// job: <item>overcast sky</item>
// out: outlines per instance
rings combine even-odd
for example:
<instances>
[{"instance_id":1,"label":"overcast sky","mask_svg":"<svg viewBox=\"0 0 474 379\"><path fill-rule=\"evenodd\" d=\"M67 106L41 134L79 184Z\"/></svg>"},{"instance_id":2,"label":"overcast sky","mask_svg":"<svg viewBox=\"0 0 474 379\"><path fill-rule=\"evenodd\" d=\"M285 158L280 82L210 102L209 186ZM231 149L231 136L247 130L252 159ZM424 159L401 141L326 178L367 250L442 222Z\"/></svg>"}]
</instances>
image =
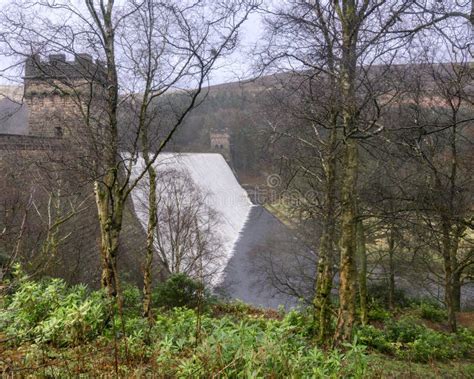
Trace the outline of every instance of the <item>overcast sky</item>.
<instances>
[{"instance_id":1,"label":"overcast sky","mask_svg":"<svg viewBox=\"0 0 474 379\"><path fill-rule=\"evenodd\" d=\"M241 31L239 32L240 42L238 49L229 57L219 64L211 78L211 82L215 84L234 81L252 76L251 69L252 61L251 56L255 46L261 38L263 31L262 19L260 13L253 13L243 25Z\"/></svg>"},{"instance_id":2,"label":"overcast sky","mask_svg":"<svg viewBox=\"0 0 474 379\"><path fill-rule=\"evenodd\" d=\"M255 13L249 16L242 26L239 32L239 44L237 49L228 57L219 61L210 77L210 84L216 84L235 81L242 79L251 77L251 54L255 45L260 39L262 32L261 14ZM19 78L12 80L8 80L0 75L0 85L11 84L20 84L23 79ZM0 69L10 65L11 61L0 55ZM0 0L0 8L9 3L12 0Z\"/></svg>"}]
</instances>

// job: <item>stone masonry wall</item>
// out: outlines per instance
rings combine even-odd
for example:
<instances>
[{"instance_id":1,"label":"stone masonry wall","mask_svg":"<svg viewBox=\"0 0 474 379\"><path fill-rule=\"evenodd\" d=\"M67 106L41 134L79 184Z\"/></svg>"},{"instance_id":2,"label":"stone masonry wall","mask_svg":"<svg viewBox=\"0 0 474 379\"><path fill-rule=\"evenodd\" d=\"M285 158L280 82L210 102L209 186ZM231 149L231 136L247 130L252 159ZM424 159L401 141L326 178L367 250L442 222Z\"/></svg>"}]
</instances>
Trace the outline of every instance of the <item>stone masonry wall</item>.
<instances>
[{"instance_id":1,"label":"stone masonry wall","mask_svg":"<svg viewBox=\"0 0 474 379\"><path fill-rule=\"evenodd\" d=\"M49 61L42 61L36 56L31 57L26 61L24 84L25 90L24 95L29 111L29 117L28 122L30 135L46 137L77 137L83 134L84 129L80 127L86 124L83 115L88 113L85 109L91 104L96 104L104 88L104 66L98 62L94 62L88 54L78 54L74 61L67 61L64 54L49 55ZM92 97L95 101L90 101Z\"/></svg>"}]
</instances>

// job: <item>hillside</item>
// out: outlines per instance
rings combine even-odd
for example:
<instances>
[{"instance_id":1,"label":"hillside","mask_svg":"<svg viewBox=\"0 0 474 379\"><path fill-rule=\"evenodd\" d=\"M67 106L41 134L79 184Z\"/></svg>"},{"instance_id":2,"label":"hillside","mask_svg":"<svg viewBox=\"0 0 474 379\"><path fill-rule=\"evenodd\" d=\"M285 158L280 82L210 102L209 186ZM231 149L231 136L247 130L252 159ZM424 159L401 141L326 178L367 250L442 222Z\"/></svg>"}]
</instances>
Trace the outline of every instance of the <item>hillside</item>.
<instances>
[{"instance_id":1,"label":"hillside","mask_svg":"<svg viewBox=\"0 0 474 379\"><path fill-rule=\"evenodd\" d=\"M184 123L178 130L173 139L167 148L168 152L210 152L211 148L209 139L210 131L227 129L231 133L233 167L241 176L254 175L260 171L260 163L264 154L264 147L259 138L259 134L264 124L261 115L261 108L258 102L260 95L271 82L271 78L265 78L254 81L237 82L212 86L204 89L199 101L200 105L186 118ZM13 134L28 134L28 107L22 103L21 97L23 89L18 86L1 86L0 91L0 133ZM162 102L166 103L170 101L178 104L183 101L184 96L178 93L168 94ZM160 124L155 126L157 134L164 125Z\"/></svg>"}]
</instances>

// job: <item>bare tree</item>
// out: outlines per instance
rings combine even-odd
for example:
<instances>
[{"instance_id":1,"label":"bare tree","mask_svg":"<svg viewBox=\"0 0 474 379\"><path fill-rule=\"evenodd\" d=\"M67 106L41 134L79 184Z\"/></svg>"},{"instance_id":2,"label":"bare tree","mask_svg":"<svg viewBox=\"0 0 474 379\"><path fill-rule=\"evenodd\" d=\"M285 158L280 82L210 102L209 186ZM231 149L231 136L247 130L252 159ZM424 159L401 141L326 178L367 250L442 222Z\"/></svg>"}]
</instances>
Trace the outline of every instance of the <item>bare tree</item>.
<instances>
[{"instance_id":1,"label":"bare tree","mask_svg":"<svg viewBox=\"0 0 474 379\"><path fill-rule=\"evenodd\" d=\"M388 70L396 55L396 51L406 44L405 35L398 33L404 25L402 18L414 2L337 1L333 2L307 1L288 1L285 5L269 11L269 46L262 55L263 64L267 67L306 71L320 79L325 78L333 95L328 97L333 110L323 123L315 124L312 129L316 135L324 127L333 131L331 146L340 145L342 159L338 169L334 163L328 165L327 177L333 188L327 191L329 197L335 193L333 176L341 178L340 257L339 315L335 339L337 343L351 338L352 328L355 321L356 263L357 178L359 169L359 142L383 130L383 125L379 123L382 110L393 101L394 94L388 93L387 88L377 86ZM327 289L331 287L330 271L319 268L320 273L328 272L320 278L320 283L325 282L325 290L317 291L316 304L322 301L329 293ZM326 240L334 240L334 236L328 235L322 239L320 267L328 267ZM334 213L329 205L325 210L330 220ZM307 103L307 109L319 103L317 98L314 103ZM376 63L383 66L377 70L370 69ZM329 150L329 157L333 154L334 148ZM331 205L330 199L325 203Z\"/></svg>"},{"instance_id":2,"label":"bare tree","mask_svg":"<svg viewBox=\"0 0 474 379\"><path fill-rule=\"evenodd\" d=\"M71 185L71 181L65 181L60 171L54 169L54 165L50 162L46 166L41 160L42 154L37 152L33 155L12 151L8 152L4 151L2 155L3 164L2 177L2 197L1 212L2 238L6 256L3 265L3 272L8 274L14 263L21 262L30 275L35 276L47 274L57 271L57 267L60 257L70 256L70 250L66 247L75 237L72 226L91 206L91 196L83 196L77 184ZM68 278L67 270L62 269L63 277Z\"/></svg>"},{"instance_id":3,"label":"bare tree","mask_svg":"<svg viewBox=\"0 0 474 379\"><path fill-rule=\"evenodd\" d=\"M313 128L317 132L324 126L338 130L335 138L341 146L342 161L335 175L341 178L340 247L340 263L339 310L337 328L335 337L336 343L350 338L355 319L357 220L361 218L357 211L357 185L361 159L360 152L363 142L382 132L387 126L383 116L385 111L391 107L399 94L395 80L390 83L385 79L394 77L392 67L394 62L405 62L406 46L417 32L424 32L440 25L449 18L465 20L469 18L467 10L470 4L451 4L445 8L430 8L429 2L401 1L337 1L331 2L309 1L288 1L283 5L268 9L268 44L260 57L266 70L295 71L325 78L332 83L331 89L335 89L334 119L328 118L325 123ZM303 116L315 104L309 102L300 110ZM456 26L466 32L466 25L461 22ZM321 250L321 260L326 254L325 249ZM321 298L317 291L316 305ZM299 143L309 142L305 139Z\"/></svg>"},{"instance_id":4,"label":"bare tree","mask_svg":"<svg viewBox=\"0 0 474 379\"><path fill-rule=\"evenodd\" d=\"M413 108L417 113L417 127L423 129L422 133L412 147L418 166L421 181L417 198L420 209L417 213L429 236L427 242L429 241L433 252L440 251L444 264L444 276L445 302L448 312L448 320L452 331L456 331L456 320L455 313L460 304L460 282L463 270L472 264L472 257L469 253L469 244L466 233L469 223L472 194L469 190L472 186L471 179L468 172L472 170L467 152L472 144L472 139L467 130L473 122L472 107L472 92L470 88L472 77L468 61L453 56L452 63L439 65L432 62L422 67L423 79L429 78L428 84L423 86L422 94L423 104L419 100ZM427 109L426 102L433 104Z\"/></svg>"},{"instance_id":5,"label":"bare tree","mask_svg":"<svg viewBox=\"0 0 474 379\"><path fill-rule=\"evenodd\" d=\"M312 293L316 293L314 304L318 316L319 338L322 342L328 337L331 311L330 300L337 250L335 242L337 237L337 228L336 221L339 210L339 196L337 174L341 148L338 138L340 131L337 127L338 110L336 106L337 90L324 74L309 71L284 74L275 78L277 90L267 93L269 111L264 115L270 126L269 131L272 144L272 152L275 162L275 168L283 180L281 187L273 189L281 192L280 201L297 225L299 237L318 254L317 279ZM281 278L274 278L278 288L282 288L282 282L288 282L294 288L294 279L288 281ZM301 281L307 275L301 275ZM310 285L316 280L309 280Z\"/></svg>"},{"instance_id":6,"label":"bare tree","mask_svg":"<svg viewBox=\"0 0 474 379\"><path fill-rule=\"evenodd\" d=\"M187 115L197 104L197 99L217 59L232 50L236 42L237 31L255 5L245 1L217 2L198 1L172 2L133 1L122 3L88 0L82 4L66 1L39 1L33 5L18 1L8 5L2 13L2 23L8 32L3 34L1 40L4 51L9 55L18 54L23 57L50 52L68 53L77 57L80 51L88 51L104 60L92 66L87 63L79 84L68 75L51 78L50 83L62 93L70 91L76 105L75 115L80 116L81 135L88 134L86 148L82 152L89 179L93 181L101 236L102 284L112 297L120 290L117 262L125 203L131 191L148 172L158 155L168 143ZM158 125L151 122L162 117L161 112L156 106L156 100L180 87L185 100L179 108L168 102L169 115L167 126L155 132L156 139L154 145L147 146L147 131ZM152 149L147 166L132 179L132 168L139 151ZM28 62L40 71L45 67L37 55ZM120 109L139 117L129 117L123 126L120 120ZM126 159L119 154L125 149L129 151ZM122 140L121 136L128 136L127 141Z\"/></svg>"},{"instance_id":7,"label":"bare tree","mask_svg":"<svg viewBox=\"0 0 474 379\"><path fill-rule=\"evenodd\" d=\"M370 165L363 174L367 184L361 191L370 216L380 218L379 231L386 234L389 278L389 304L393 308L395 288L395 265L394 258L396 250L414 262L407 270L415 271L417 265L422 264L423 270L432 281L440 279L443 283L448 319L451 329L456 330L455 310L459 309L460 279L457 275L470 265L468 229L472 197L469 173L470 169L469 148L473 141L468 130L472 120L472 75L467 58L466 35L458 34L456 25L451 29L445 28L443 34L424 35L422 42L414 41L412 52L416 57L408 75L399 79L405 89L383 121L388 128L370 143L370 152L378 163ZM451 62L441 64L440 57ZM464 262L458 270L458 260ZM438 263L443 261L443 268ZM417 281L422 281L419 275Z\"/></svg>"},{"instance_id":8,"label":"bare tree","mask_svg":"<svg viewBox=\"0 0 474 379\"><path fill-rule=\"evenodd\" d=\"M157 196L156 203L157 222L154 232L154 249L163 263L168 273L184 273L201 281L211 284L216 281L218 275L223 268L219 263L223 256L221 237L218 232L219 214L206 203L206 196L195 184L187 172L180 171L166 167L165 161L162 165L158 165L156 169L159 174L155 184ZM138 186L140 194L133 194L141 203L138 211L143 219L148 219L150 211L150 204L143 195L148 193L148 183L143 183Z\"/></svg>"}]
</instances>

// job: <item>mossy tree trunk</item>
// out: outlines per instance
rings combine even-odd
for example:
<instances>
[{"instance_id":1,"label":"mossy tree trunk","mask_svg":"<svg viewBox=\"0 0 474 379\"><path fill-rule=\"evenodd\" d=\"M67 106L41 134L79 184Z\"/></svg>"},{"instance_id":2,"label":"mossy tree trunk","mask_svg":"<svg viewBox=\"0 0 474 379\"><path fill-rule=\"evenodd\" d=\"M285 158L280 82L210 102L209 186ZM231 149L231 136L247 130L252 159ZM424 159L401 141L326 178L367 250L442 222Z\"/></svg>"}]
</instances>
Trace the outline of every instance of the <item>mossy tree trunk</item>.
<instances>
[{"instance_id":1,"label":"mossy tree trunk","mask_svg":"<svg viewBox=\"0 0 474 379\"><path fill-rule=\"evenodd\" d=\"M102 135L104 149L101 160L98 164L103 175L102 179L96 180L94 189L99 219L101 237L102 285L110 296L115 297L120 291L120 287L117 263L125 199L125 194L119 176L118 121L118 78L115 54L115 31L113 15L114 1L107 1L100 9L100 15L96 10L94 2L87 0L86 5L93 20L100 31L106 61L106 65L105 110L106 117L105 126Z\"/></svg>"},{"instance_id":2,"label":"mossy tree trunk","mask_svg":"<svg viewBox=\"0 0 474 379\"><path fill-rule=\"evenodd\" d=\"M357 244L356 222L357 220L356 201L357 181L359 165L358 144L353 135L357 130L357 105L355 91L357 56L357 44L360 21L357 9L357 3L353 0L345 0L335 3L336 12L341 23L342 43L342 57L340 71L340 81L342 108L342 125L344 130L343 161L341 173L342 177L341 200L341 229L340 252L340 274L338 318L334 340L336 345L344 341L349 341L352 337L352 332L356 314L357 271L356 266Z\"/></svg>"},{"instance_id":3,"label":"mossy tree trunk","mask_svg":"<svg viewBox=\"0 0 474 379\"><path fill-rule=\"evenodd\" d=\"M355 140L350 139L346 141L345 149L342 192L341 194L342 202L342 217L340 251L340 273L339 296L339 307L335 338L336 345L344 341L349 341L352 336L352 329L355 321L356 313L357 274L356 265L356 256L357 252L356 243L356 218L355 199L354 192L356 187L358 159L357 144Z\"/></svg>"},{"instance_id":4,"label":"mossy tree trunk","mask_svg":"<svg viewBox=\"0 0 474 379\"><path fill-rule=\"evenodd\" d=\"M328 155L327 165L325 165L326 180L325 201L325 206L323 219L319 253L317 282L314 303L318 321L318 341L323 344L329 337L331 332L330 328L331 316L331 301L330 296L333 284L334 245L335 235L335 222L336 184L337 158L336 154L337 138L337 115L334 114L330 138L330 150Z\"/></svg>"},{"instance_id":5,"label":"mossy tree trunk","mask_svg":"<svg viewBox=\"0 0 474 379\"><path fill-rule=\"evenodd\" d=\"M363 222L359 214L357 221L357 249L358 261L359 283L360 312L360 317L362 325L366 325L368 320L367 295L367 266L366 243L365 232Z\"/></svg>"},{"instance_id":6,"label":"mossy tree trunk","mask_svg":"<svg viewBox=\"0 0 474 379\"><path fill-rule=\"evenodd\" d=\"M123 210L123 202L120 194L112 199L109 189L105 184L96 182L94 191L97 205L101 239L101 252L102 272L101 279L102 287L106 289L107 293L112 297L116 296L119 290L119 285L117 264L117 260L119 245L119 238L122 226Z\"/></svg>"}]
</instances>

